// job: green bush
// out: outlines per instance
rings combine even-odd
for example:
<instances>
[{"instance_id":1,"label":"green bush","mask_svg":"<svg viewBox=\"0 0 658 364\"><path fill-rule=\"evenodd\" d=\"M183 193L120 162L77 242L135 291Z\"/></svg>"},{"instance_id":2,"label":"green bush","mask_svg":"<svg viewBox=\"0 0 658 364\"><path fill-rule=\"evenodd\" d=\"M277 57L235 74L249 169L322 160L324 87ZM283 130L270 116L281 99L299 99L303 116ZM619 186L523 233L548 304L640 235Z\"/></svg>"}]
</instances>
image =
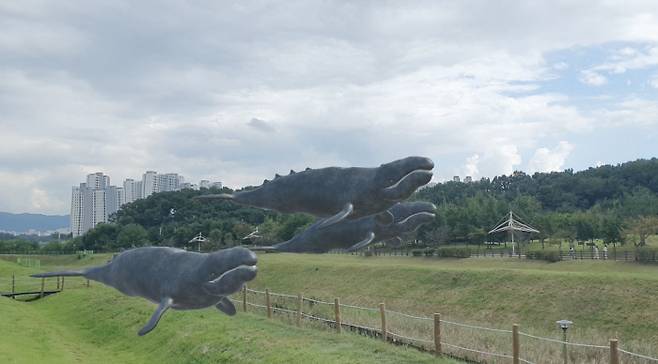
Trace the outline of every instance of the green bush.
<instances>
[{"instance_id":1,"label":"green bush","mask_svg":"<svg viewBox=\"0 0 658 364\"><path fill-rule=\"evenodd\" d=\"M436 250L437 256L440 257L465 258L470 257L472 253L471 249L467 247L443 247Z\"/></svg>"},{"instance_id":2,"label":"green bush","mask_svg":"<svg viewBox=\"0 0 658 364\"><path fill-rule=\"evenodd\" d=\"M423 253L424 253L424 255L429 257L434 256L434 254L435 250L431 248L426 248Z\"/></svg>"},{"instance_id":3,"label":"green bush","mask_svg":"<svg viewBox=\"0 0 658 364\"><path fill-rule=\"evenodd\" d=\"M560 251L550 250L531 250L526 252L526 255L528 259L538 260L542 260L550 262L556 262L561 261Z\"/></svg>"},{"instance_id":4,"label":"green bush","mask_svg":"<svg viewBox=\"0 0 658 364\"><path fill-rule=\"evenodd\" d=\"M412 256L416 256L416 257L424 255L423 254L423 250L421 250L415 249L417 250L412 250Z\"/></svg>"}]
</instances>

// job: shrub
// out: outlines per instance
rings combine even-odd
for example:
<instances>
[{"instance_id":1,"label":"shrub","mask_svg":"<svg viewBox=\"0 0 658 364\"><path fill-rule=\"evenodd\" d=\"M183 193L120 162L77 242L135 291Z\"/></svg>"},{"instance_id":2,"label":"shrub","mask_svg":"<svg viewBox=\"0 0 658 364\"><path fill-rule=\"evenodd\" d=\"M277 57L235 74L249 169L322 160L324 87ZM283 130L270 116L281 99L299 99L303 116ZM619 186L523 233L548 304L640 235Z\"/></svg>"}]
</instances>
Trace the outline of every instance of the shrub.
<instances>
[{"instance_id":1,"label":"shrub","mask_svg":"<svg viewBox=\"0 0 658 364\"><path fill-rule=\"evenodd\" d=\"M422 256L423 255L423 251L422 250L418 250L416 249L417 250L412 250L412 255L418 257L418 256Z\"/></svg>"},{"instance_id":2,"label":"shrub","mask_svg":"<svg viewBox=\"0 0 658 364\"><path fill-rule=\"evenodd\" d=\"M550 262L556 262L561 261L561 257L559 252L554 250L531 250L526 252L526 257L529 259L538 260L542 260Z\"/></svg>"},{"instance_id":3,"label":"shrub","mask_svg":"<svg viewBox=\"0 0 658 364\"><path fill-rule=\"evenodd\" d=\"M426 248L423 253L424 253L424 255L429 257L434 256L434 249L430 248Z\"/></svg>"},{"instance_id":4,"label":"shrub","mask_svg":"<svg viewBox=\"0 0 658 364\"><path fill-rule=\"evenodd\" d=\"M471 249L467 247L443 247L436 250L437 256L442 257L465 258L471 257Z\"/></svg>"}]
</instances>

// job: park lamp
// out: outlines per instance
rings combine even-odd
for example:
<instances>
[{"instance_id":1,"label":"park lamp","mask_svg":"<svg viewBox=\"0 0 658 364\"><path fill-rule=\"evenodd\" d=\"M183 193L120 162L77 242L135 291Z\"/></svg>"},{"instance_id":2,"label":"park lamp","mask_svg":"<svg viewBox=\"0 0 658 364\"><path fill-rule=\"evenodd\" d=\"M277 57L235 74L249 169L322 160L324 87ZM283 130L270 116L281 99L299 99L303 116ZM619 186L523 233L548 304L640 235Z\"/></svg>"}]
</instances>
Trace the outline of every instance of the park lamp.
<instances>
[{"instance_id":1,"label":"park lamp","mask_svg":"<svg viewBox=\"0 0 658 364\"><path fill-rule=\"evenodd\" d=\"M563 333L563 360L564 364L568 364L567 342L567 331L570 326L574 322L567 320L560 320L555 322L559 325L557 326L562 329Z\"/></svg>"},{"instance_id":2,"label":"park lamp","mask_svg":"<svg viewBox=\"0 0 658 364\"><path fill-rule=\"evenodd\" d=\"M568 320L558 320L560 321L556 321L556 322L558 325L563 331L565 333L573 322Z\"/></svg>"}]
</instances>

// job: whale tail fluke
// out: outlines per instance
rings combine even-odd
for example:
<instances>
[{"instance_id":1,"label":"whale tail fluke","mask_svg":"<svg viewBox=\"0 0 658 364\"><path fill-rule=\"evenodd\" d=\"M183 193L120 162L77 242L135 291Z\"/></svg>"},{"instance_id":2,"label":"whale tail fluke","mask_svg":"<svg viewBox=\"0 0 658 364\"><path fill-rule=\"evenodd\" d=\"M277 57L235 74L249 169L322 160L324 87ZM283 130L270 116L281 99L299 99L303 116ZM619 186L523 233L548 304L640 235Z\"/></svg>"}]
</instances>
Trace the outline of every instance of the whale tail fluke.
<instances>
[{"instance_id":1,"label":"whale tail fluke","mask_svg":"<svg viewBox=\"0 0 658 364\"><path fill-rule=\"evenodd\" d=\"M64 271L50 272L34 274L29 277L40 278L56 277L63 276L85 276L86 272L85 270L72 270L68 271Z\"/></svg>"}]
</instances>

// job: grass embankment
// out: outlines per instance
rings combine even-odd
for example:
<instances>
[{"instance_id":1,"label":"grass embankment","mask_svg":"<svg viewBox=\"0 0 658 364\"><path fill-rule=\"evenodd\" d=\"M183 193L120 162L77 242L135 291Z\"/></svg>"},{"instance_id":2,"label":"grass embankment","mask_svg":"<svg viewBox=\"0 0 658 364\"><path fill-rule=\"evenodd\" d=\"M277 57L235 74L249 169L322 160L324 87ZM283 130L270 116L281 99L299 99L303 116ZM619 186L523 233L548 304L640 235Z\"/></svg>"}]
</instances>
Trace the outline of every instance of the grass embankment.
<instances>
[{"instance_id":1,"label":"grass embankment","mask_svg":"<svg viewBox=\"0 0 658 364\"><path fill-rule=\"evenodd\" d=\"M439 311L443 319L478 324L496 328L511 329L512 323L520 323L524 332L561 338L554 321L568 318L575 323L569 334L574 341L596 343L605 346L610 338L619 337L622 346L656 356L658 340L658 267L630 263L603 261L569 261L554 263L519 261L515 258L486 260L477 258L460 260L401 257L365 257L340 255L260 254L259 259L259 276L250 286L259 289L268 288L274 292L298 293L331 301L337 296L345 303L374 307L383 301L391 310L428 316Z\"/></svg>"},{"instance_id":2,"label":"grass embankment","mask_svg":"<svg viewBox=\"0 0 658 364\"><path fill-rule=\"evenodd\" d=\"M0 344L0 363L7 363L216 363L373 363L456 363L447 359L438 360L428 354L405 348L390 345L351 334L338 335L332 332L294 327L253 314L239 314L234 317L227 317L213 308L194 311L168 311L156 330L142 338L135 334L149 318L156 306L141 299L124 296L114 290L96 283L90 288L82 288L82 280L78 278L67 278L67 287L77 287L29 304L0 297L0 329L4 334ZM0 275L12 274L26 275L34 270L0 260ZM63 257L53 263L70 267L105 261L108 256L98 256L82 261ZM42 270L54 267L44 267L42 261Z\"/></svg>"}]
</instances>

